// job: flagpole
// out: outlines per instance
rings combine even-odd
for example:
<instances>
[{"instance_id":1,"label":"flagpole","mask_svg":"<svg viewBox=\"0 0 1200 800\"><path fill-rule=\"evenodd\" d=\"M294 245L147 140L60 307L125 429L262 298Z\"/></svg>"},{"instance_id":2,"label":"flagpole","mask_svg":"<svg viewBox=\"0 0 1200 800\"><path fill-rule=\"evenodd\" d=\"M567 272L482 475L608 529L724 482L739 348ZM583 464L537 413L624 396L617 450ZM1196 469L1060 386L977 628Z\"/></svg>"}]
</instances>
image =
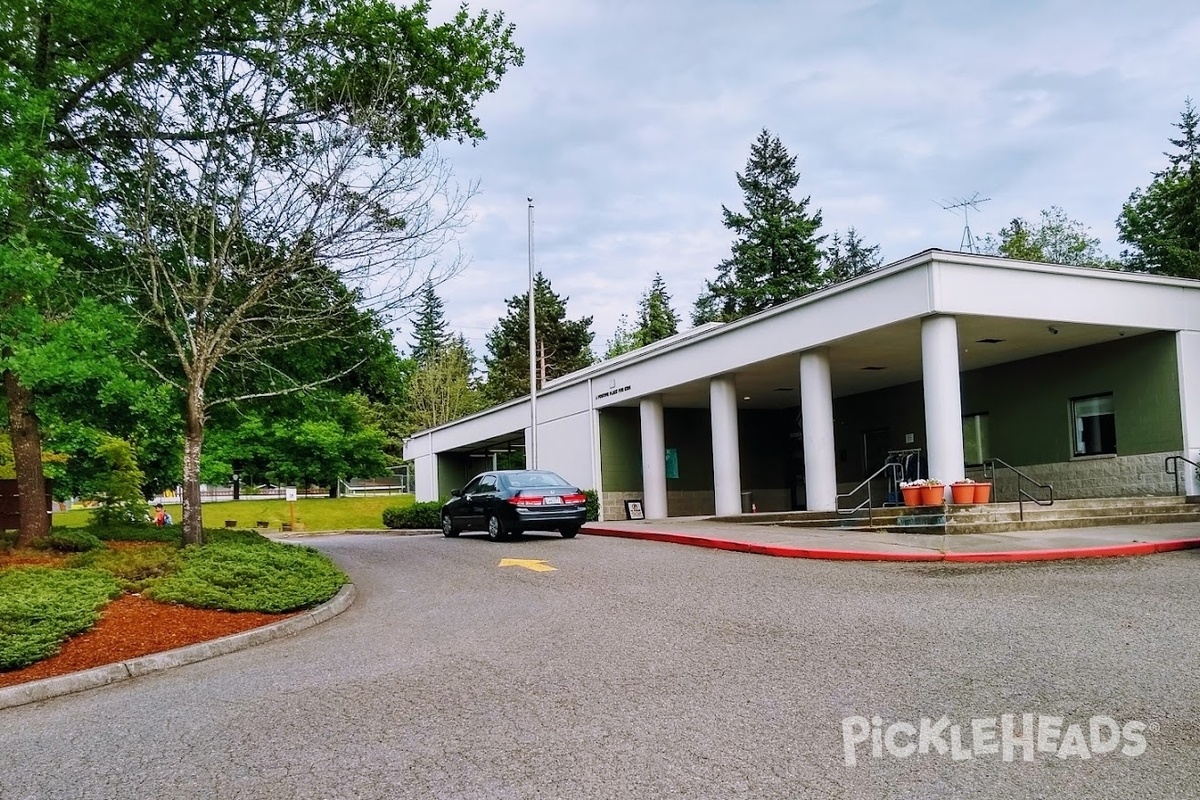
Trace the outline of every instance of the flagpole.
<instances>
[{"instance_id":1,"label":"flagpole","mask_svg":"<svg viewBox=\"0 0 1200 800\"><path fill-rule=\"evenodd\" d=\"M531 421L529 448L527 456L527 469L537 469L537 387L536 348L535 297L534 247L533 232L533 197L528 197L528 250L529 272L528 306L529 330L530 401Z\"/></svg>"}]
</instances>

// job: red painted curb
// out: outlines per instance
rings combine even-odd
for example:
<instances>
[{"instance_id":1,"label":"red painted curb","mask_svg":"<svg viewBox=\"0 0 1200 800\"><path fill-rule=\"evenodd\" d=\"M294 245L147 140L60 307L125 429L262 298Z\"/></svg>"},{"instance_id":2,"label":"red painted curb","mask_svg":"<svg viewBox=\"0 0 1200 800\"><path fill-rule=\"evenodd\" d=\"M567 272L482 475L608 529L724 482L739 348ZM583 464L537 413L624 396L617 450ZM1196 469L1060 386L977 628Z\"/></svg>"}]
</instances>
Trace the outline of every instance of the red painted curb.
<instances>
[{"instance_id":1,"label":"red painted curb","mask_svg":"<svg viewBox=\"0 0 1200 800\"><path fill-rule=\"evenodd\" d=\"M906 562L993 563L1136 556L1200 548L1200 539L1183 539L1059 549L965 553L896 553L795 547L786 545L774 545L650 530L631 530L596 527L590 524L580 531L585 534L665 542L692 546L789 558L801 558L825 560Z\"/></svg>"}]
</instances>

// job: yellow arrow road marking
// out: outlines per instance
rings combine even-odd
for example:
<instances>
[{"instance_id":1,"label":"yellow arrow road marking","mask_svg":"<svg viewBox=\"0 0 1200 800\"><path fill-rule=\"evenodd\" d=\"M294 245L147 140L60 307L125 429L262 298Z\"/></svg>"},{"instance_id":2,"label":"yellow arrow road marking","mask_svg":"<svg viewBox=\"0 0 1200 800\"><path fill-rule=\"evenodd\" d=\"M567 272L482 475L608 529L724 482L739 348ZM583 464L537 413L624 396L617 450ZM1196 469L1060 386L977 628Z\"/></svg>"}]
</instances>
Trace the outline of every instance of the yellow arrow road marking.
<instances>
[{"instance_id":1,"label":"yellow arrow road marking","mask_svg":"<svg viewBox=\"0 0 1200 800\"><path fill-rule=\"evenodd\" d=\"M525 559L502 558L499 563L499 567L508 567L512 566L521 567L537 572L556 571L556 568L549 566L545 560Z\"/></svg>"}]
</instances>

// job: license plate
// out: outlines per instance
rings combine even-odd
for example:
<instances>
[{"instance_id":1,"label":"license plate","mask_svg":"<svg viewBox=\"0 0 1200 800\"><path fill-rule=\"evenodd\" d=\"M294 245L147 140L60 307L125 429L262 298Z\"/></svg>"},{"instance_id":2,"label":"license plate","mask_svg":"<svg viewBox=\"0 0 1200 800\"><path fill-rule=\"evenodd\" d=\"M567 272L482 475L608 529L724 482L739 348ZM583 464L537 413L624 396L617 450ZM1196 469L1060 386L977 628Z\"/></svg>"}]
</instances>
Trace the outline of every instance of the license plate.
<instances>
[{"instance_id":1,"label":"license plate","mask_svg":"<svg viewBox=\"0 0 1200 800\"><path fill-rule=\"evenodd\" d=\"M561 505L563 501L560 496L547 496L543 498L543 504L548 505Z\"/></svg>"}]
</instances>

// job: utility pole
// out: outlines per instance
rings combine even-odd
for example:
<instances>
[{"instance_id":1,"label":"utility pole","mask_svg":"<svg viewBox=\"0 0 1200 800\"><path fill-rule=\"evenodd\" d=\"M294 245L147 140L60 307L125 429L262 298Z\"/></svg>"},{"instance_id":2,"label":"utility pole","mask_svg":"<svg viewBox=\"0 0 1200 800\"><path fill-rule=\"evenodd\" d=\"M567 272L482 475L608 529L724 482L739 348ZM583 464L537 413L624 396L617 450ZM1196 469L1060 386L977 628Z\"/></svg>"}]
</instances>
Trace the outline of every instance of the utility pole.
<instances>
[{"instance_id":1,"label":"utility pole","mask_svg":"<svg viewBox=\"0 0 1200 800\"><path fill-rule=\"evenodd\" d=\"M530 432L529 450L527 454L527 469L537 469L537 368L536 345L534 249L533 228L533 197L527 197L528 233L529 290L528 299L529 334L530 396L531 425Z\"/></svg>"}]
</instances>

